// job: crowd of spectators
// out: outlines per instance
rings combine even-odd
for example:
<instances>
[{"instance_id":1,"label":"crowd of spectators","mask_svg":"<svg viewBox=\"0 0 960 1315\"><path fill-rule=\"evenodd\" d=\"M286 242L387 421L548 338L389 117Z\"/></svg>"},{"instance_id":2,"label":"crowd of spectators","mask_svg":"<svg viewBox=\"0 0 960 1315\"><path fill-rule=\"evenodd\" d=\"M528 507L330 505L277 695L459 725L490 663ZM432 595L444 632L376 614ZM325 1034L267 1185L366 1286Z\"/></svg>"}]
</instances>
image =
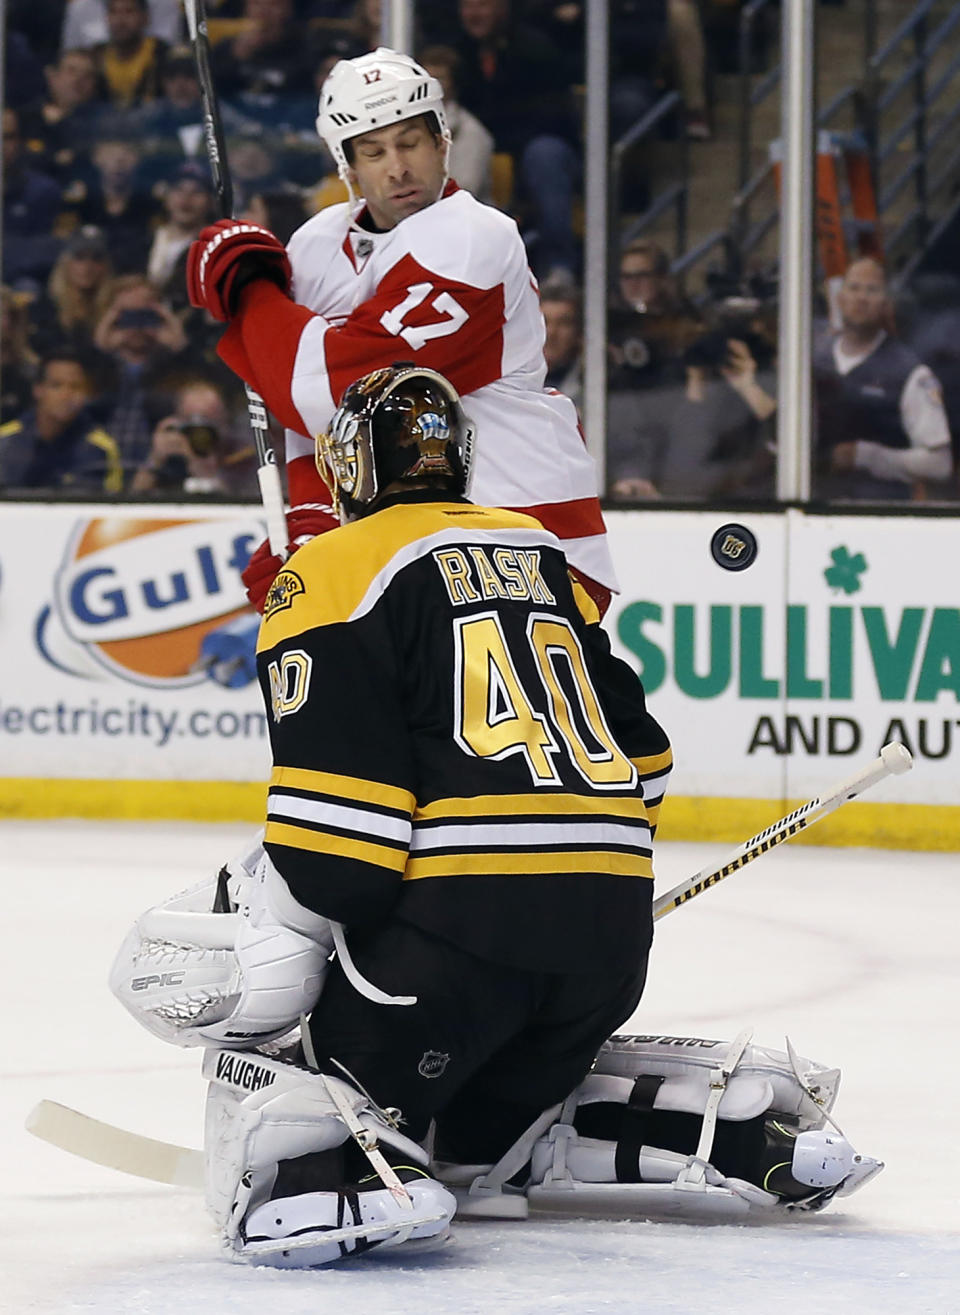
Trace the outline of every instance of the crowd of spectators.
<instances>
[{"instance_id":1,"label":"crowd of spectators","mask_svg":"<svg viewBox=\"0 0 960 1315\"><path fill-rule=\"evenodd\" d=\"M0 389L0 487L174 495L185 492L255 496L255 466L241 387L215 356L220 327L188 305L183 274L188 246L216 211L204 150L200 91L179 0L12 0L8 7L6 101L3 111L3 326ZM481 199L505 208L518 220L542 291L549 384L582 401L582 209L585 4L580 0L417 0L416 53L445 89L453 177ZM625 247L609 315L608 491L614 501L774 496L776 353L773 296L682 295L662 246L643 238ZM208 0L213 74L221 101L237 215L270 227L284 241L314 211L347 195L314 128L318 90L333 64L380 44L381 0ZM839 349L825 332L817 355L818 489L825 496L867 496L883 483L885 497L937 496L945 478L943 444L930 415L937 379L914 376L900 425L888 424L885 443L909 450L906 459L868 452L869 443L832 438L837 397L849 407L854 386L896 355L886 296L883 322L859 331L844 319ZM707 48L716 67L742 0L610 0L610 133L616 141L670 88L680 92L684 112L661 130L704 142L711 137ZM642 157L628 157L619 202L625 211L644 209L651 198ZM923 441L912 436L925 399Z\"/></svg>"},{"instance_id":2,"label":"crowd of spectators","mask_svg":"<svg viewBox=\"0 0 960 1315\"><path fill-rule=\"evenodd\" d=\"M204 150L200 91L179 0L13 0L7 7L6 100L3 111L3 318L0 486L138 492L229 489L253 494L252 460L240 387L216 361L217 327L187 304L183 274L188 245L216 211ZM460 184L518 218L537 277L566 297L567 328L578 336L581 224L584 4L541 0L420 0L416 7L416 53L444 86L452 138L451 171ZM317 208L343 198L344 190L314 128L318 90L331 65L380 44L381 0L208 0L213 75L219 94L238 214L266 224L284 239ZM623 133L669 85L679 86L686 101L685 129L694 138L709 135L699 0L613 0L611 6L612 134ZM189 446L201 427L189 421L201 385L216 395L207 427L217 440L200 455ZM77 413L55 423L49 398L67 392ZM626 188L646 197L646 181L627 177ZM43 448L35 460L22 459L27 440Z\"/></svg>"}]
</instances>

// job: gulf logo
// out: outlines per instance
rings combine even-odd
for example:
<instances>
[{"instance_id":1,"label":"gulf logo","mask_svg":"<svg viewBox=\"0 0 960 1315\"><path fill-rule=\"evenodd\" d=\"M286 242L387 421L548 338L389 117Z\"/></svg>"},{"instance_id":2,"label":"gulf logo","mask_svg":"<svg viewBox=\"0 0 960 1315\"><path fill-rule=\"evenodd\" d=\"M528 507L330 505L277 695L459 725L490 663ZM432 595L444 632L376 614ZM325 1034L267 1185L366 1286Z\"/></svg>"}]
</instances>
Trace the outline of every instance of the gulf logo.
<instances>
[{"instance_id":1,"label":"gulf logo","mask_svg":"<svg viewBox=\"0 0 960 1315\"><path fill-rule=\"evenodd\" d=\"M263 539L263 525L257 518L192 520L110 516L77 523L55 578L51 623L57 622L68 645L81 649L101 668L139 684L166 688L202 683L207 677L199 663L201 643L207 634L249 610L240 575L254 547ZM64 666L48 651L53 645L40 643L45 655L58 666Z\"/></svg>"}]
</instances>

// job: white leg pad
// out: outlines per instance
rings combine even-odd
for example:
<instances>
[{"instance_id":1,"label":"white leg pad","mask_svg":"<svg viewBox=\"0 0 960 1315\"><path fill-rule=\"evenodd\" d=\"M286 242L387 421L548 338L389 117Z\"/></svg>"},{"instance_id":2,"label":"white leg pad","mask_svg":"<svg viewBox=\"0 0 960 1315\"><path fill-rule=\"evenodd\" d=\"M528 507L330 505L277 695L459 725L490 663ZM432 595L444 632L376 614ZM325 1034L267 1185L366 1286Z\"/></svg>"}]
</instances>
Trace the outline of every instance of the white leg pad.
<instances>
[{"instance_id":1,"label":"white leg pad","mask_svg":"<svg viewBox=\"0 0 960 1315\"><path fill-rule=\"evenodd\" d=\"M655 1216L719 1219L775 1210L819 1209L835 1195L849 1195L883 1168L881 1162L857 1154L839 1131L824 1130L839 1087L839 1071L797 1056L788 1043L786 1052L748 1044L748 1032L732 1043L670 1036L615 1036L603 1045L591 1073L563 1104L544 1114L494 1166L436 1165L436 1174L456 1192L459 1216L523 1217L525 1212L509 1182L526 1163L530 1166L525 1196L529 1209L565 1214L628 1218ZM590 1105L631 1105L640 1109L699 1117L700 1141L690 1154L583 1135L574 1124L590 1124L576 1113ZM710 1161L717 1119L730 1125L760 1119L778 1154L769 1164L758 1156L743 1163L756 1182L723 1175Z\"/></svg>"},{"instance_id":2,"label":"white leg pad","mask_svg":"<svg viewBox=\"0 0 960 1315\"><path fill-rule=\"evenodd\" d=\"M342 1146L351 1135L327 1088L334 1085L368 1135L402 1155L408 1166L426 1171L428 1162L424 1150L383 1121L364 1095L338 1078L306 1071L256 1054L208 1050L204 1056L203 1074L209 1079L205 1127L205 1180L207 1203L227 1250L235 1257L271 1264L301 1267L327 1263L373 1243L383 1246L445 1235L455 1209L455 1199L430 1177L412 1179L400 1196L386 1189L311 1192L271 1201L280 1162Z\"/></svg>"}]
</instances>

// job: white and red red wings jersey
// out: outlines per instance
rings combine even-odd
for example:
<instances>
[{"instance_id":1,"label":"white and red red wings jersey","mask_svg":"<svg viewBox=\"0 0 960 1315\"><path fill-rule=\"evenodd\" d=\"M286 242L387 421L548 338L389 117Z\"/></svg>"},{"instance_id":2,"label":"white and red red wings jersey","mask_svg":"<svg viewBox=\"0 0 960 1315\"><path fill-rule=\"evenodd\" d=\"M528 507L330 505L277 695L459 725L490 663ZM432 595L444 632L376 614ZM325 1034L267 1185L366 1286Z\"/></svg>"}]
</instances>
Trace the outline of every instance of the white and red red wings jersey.
<instances>
[{"instance_id":1,"label":"white and red red wings jersey","mask_svg":"<svg viewBox=\"0 0 960 1315\"><path fill-rule=\"evenodd\" d=\"M286 455L291 503L330 501L315 468L313 436L325 428L346 387L363 373L402 360L439 370L456 386L477 429L470 497L478 503L529 512L559 537L571 564L606 587L617 588L596 490L594 464L584 444L573 402L545 387L544 332L538 294L515 222L449 183L442 199L385 232L368 232L353 223L358 211L346 203L324 209L302 226L289 241L296 306L263 280L250 285L220 348L222 357L262 394L269 408L287 426Z\"/></svg>"}]
</instances>

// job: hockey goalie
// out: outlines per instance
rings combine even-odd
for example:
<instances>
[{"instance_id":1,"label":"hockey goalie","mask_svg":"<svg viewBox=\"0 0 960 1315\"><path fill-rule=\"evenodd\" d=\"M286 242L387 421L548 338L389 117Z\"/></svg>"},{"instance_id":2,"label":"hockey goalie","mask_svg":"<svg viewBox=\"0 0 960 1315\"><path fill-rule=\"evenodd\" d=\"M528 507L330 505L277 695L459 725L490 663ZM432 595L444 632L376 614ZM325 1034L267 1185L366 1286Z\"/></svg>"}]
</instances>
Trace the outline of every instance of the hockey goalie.
<instances>
[{"instance_id":1,"label":"hockey goalie","mask_svg":"<svg viewBox=\"0 0 960 1315\"><path fill-rule=\"evenodd\" d=\"M263 836L214 880L143 914L125 939L110 975L114 993L148 1029L169 1042L204 1046L206 1197L227 1252L236 1259L284 1267L313 1267L376 1249L422 1250L443 1243L455 1214L515 1218L533 1211L716 1219L817 1208L861 1185L882 1166L857 1154L831 1121L839 1073L798 1056L735 1040L613 1035L637 1009L652 937L652 843L672 757L668 739L648 710L638 676L612 655L590 597L570 574L558 539L530 517L469 502L471 426L452 384L434 371L398 362L354 382L318 443L317 460L344 523L305 545L271 585L260 633L257 664L270 727L273 764Z\"/></svg>"}]
</instances>

